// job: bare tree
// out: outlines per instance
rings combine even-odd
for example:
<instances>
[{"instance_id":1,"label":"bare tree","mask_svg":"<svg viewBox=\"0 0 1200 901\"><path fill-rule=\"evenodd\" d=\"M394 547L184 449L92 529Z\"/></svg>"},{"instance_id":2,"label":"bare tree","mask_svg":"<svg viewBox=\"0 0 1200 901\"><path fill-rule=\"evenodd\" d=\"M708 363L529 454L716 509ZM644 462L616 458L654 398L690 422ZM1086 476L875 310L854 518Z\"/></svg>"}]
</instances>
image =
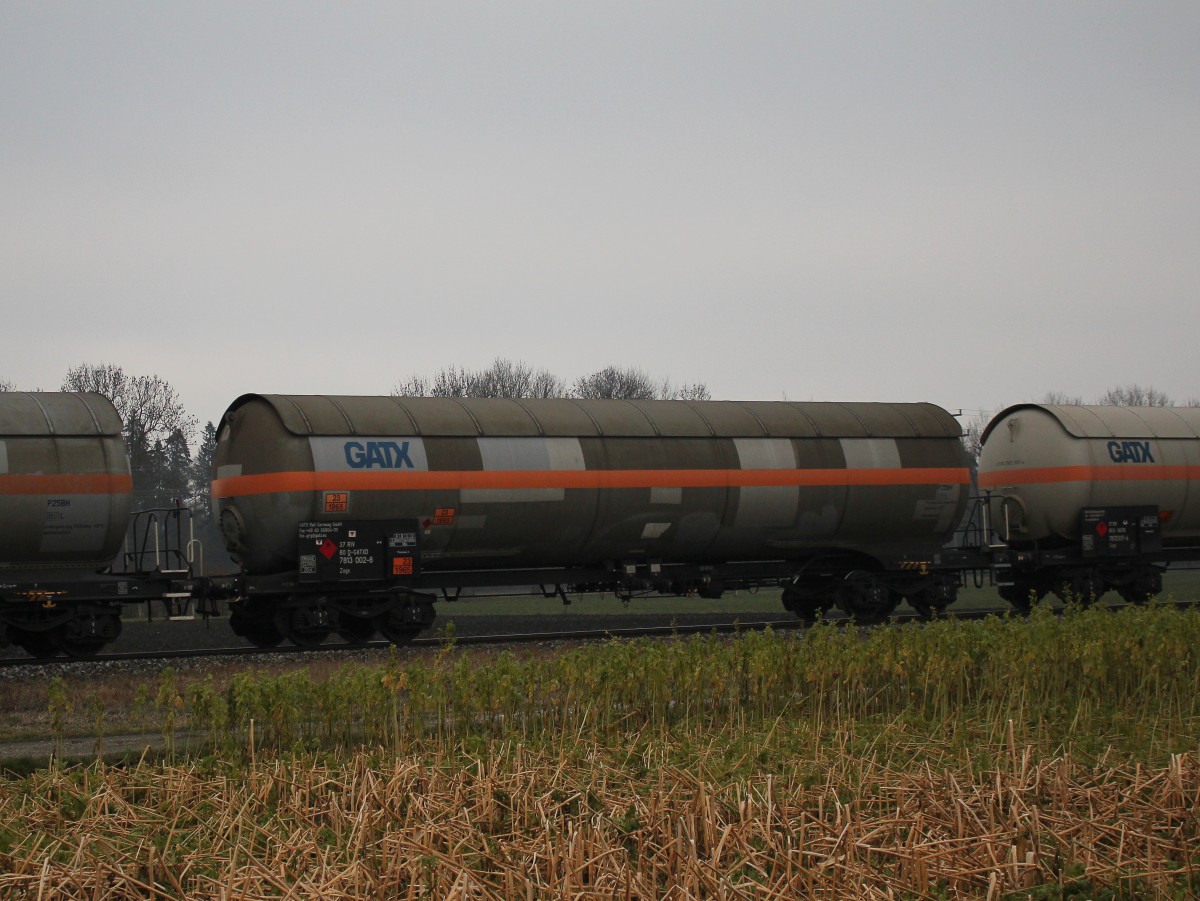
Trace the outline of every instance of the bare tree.
<instances>
[{"instance_id":1,"label":"bare tree","mask_svg":"<svg viewBox=\"0 0 1200 901\"><path fill-rule=\"evenodd\" d=\"M15 390L15 384L11 382L6 380L0 379L0 392L7 392Z\"/></svg>"},{"instance_id":2,"label":"bare tree","mask_svg":"<svg viewBox=\"0 0 1200 901\"><path fill-rule=\"evenodd\" d=\"M576 379L571 392L574 397L594 399L671 399L698 401L712 399L704 383L689 383L676 388L667 377L657 382L641 369L632 367L624 368L609 366L589 375Z\"/></svg>"},{"instance_id":3,"label":"bare tree","mask_svg":"<svg viewBox=\"0 0 1200 901\"><path fill-rule=\"evenodd\" d=\"M982 448L982 434L995 414L991 410L975 410L972 416L964 425L961 441L971 461L971 470L973 479L978 468L978 462Z\"/></svg>"},{"instance_id":4,"label":"bare tree","mask_svg":"<svg viewBox=\"0 0 1200 901\"><path fill-rule=\"evenodd\" d=\"M191 441L198 425L195 419L187 414L174 388L158 376L128 376L121 367L110 364L81 364L69 370L61 386L62 391L95 391L107 397L115 406L124 426L127 441L132 442L136 437L151 445L157 440L165 441L178 430L186 441Z\"/></svg>"},{"instance_id":5,"label":"bare tree","mask_svg":"<svg viewBox=\"0 0 1200 901\"><path fill-rule=\"evenodd\" d=\"M690 401L703 401L712 400L711 395L706 385L698 383L687 383L676 388L672 388L669 395L664 395L671 399L676 399ZM664 390L666 390L668 383L664 383Z\"/></svg>"},{"instance_id":6,"label":"bare tree","mask_svg":"<svg viewBox=\"0 0 1200 901\"><path fill-rule=\"evenodd\" d=\"M1052 405L1071 405L1078 406L1084 403L1082 397L1078 395L1069 395L1064 392L1058 391L1050 391L1045 394L1041 403Z\"/></svg>"},{"instance_id":7,"label":"bare tree","mask_svg":"<svg viewBox=\"0 0 1200 901\"><path fill-rule=\"evenodd\" d=\"M571 392L572 396L590 399L653 399L658 397L661 386L657 385L644 371L634 368L619 368L615 366L610 366L586 376L576 379Z\"/></svg>"},{"instance_id":8,"label":"bare tree","mask_svg":"<svg viewBox=\"0 0 1200 901\"><path fill-rule=\"evenodd\" d=\"M432 385L428 378L415 374L394 387L391 393L392 397L423 397L432 396Z\"/></svg>"},{"instance_id":9,"label":"bare tree","mask_svg":"<svg viewBox=\"0 0 1200 901\"><path fill-rule=\"evenodd\" d=\"M69 370L62 384L62 391L95 391L112 401L122 421L124 438L128 449L135 493L138 497L140 507L169 505L178 500L193 506L198 502L192 492L189 444L196 431L196 420L187 414L173 387L158 376L128 376L121 367L110 364L81 364Z\"/></svg>"},{"instance_id":10,"label":"bare tree","mask_svg":"<svg viewBox=\"0 0 1200 901\"><path fill-rule=\"evenodd\" d=\"M439 371L432 380L416 374L400 384L392 391L392 396L477 397L535 398L560 397L566 394L566 384L547 370L536 370L524 363L497 357L487 369L469 370L463 367L447 367Z\"/></svg>"},{"instance_id":11,"label":"bare tree","mask_svg":"<svg viewBox=\"0 0 1200 901\"><path fill-rule=\"evenodd\" d=\"M657 383L641 369L611 366L576 380L570 388L557 376L544 369L536 370L524 363L498 358L488 368L480 370L452 367L443 368L431 379L415 374L392 390L394 396L549 398L553 397L705 400L711 399L708 389L703 383L690 383L675 388L667 378Z\"/></svg>"},{"instance_id":12,"label":"bare tree","mask_svg":"<svg viewBox=\"0 0 1200 901\"><path fill-rule=\"evenodd\" d=\"M1098 400L1101 405L1126 406L1172 406L1172 401L1168 395L1150 386L1142 386L1135 383L1111 388Z\"/></svg>"},{"instance_id":13,"label":"bare tree","mask_svg":"<svg viewBox=\"0 0 1200 901\"><path fill-rule=\"evenodd\" d=\"M562 396L565 392L565 384L547 370L534 370L526 364L497 358L489 368L473 374L469 382L471 397L486 397L546 398Z\"/></svg>"}]
</instances>

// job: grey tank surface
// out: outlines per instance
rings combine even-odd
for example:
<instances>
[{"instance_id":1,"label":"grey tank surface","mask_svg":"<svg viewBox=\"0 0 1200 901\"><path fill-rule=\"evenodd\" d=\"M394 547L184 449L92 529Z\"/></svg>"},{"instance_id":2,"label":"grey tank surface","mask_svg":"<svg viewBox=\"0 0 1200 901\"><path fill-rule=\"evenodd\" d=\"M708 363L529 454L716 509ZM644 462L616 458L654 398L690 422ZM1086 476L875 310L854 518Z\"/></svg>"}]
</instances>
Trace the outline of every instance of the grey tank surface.
<instances>
[{"instance_id":1,"label":"grey tank surface","mask_svg":"<svg viewBox=\"0 0 1200 901\"><path fill-rule=\"evenodd\" d=\"M263 395L248 394L233 403L220 422L212 495L228 549L249 573L276 573L297 568L297 525L313 521L412 520L418 523L421 560L425 570L591 565L609 560L713 561L802 558L821 547L908 550L940 547L959 521L967 500L969 477L958 424L949 413L932 404L542 400Z\"/></svg>"},{"instance_id":2,"label":"grey tank surface","mask_svg":"<svg viewBox=\"0 0 1200 901\"><path fill-rule=\"evenodd\" d=\"M0 571L36 568L88 568L105 566L119 550L125 535L132 490L129 465L117 412L107 399L96 393L0 392Z\"/></svg>"},{"instance_id":3,"label":"grey tank surface","mask_svg":"<svg viewBox=\"0 0 1200 901\"><path fill-rule=\"evenodd\" d=\"M992 492L991 520L1010 542L1079 541L1084 509L1153 509L1165 544L1194 543L1200 536L1200 491L1192 487L1200 484L1200 408L1089 406L1019 404L996 415L982 435L979 475L980 489Z\"/></svg>"}]
</instances>

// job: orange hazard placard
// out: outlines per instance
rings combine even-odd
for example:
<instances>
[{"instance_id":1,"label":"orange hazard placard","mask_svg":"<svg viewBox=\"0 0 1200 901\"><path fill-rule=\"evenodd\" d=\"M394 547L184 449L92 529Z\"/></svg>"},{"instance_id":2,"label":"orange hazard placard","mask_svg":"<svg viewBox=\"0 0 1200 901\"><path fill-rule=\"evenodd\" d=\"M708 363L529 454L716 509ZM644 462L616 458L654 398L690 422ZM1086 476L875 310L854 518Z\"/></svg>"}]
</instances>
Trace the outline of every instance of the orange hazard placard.
<instances>
[{"instance_id":1,"label":"orange hazard placard","mask_svg":"<svg viewBox=\"0 0 1200 901\"><path fill-rule=\"evenodd\" d=\"M435 510L434 525L453 525L455 518L455 508L438 508Z\"/></svg>"},{"instance_id":2,"label":"orange hazard placard","mask_svg":"<svg viewBox=\"0 0 1200 901\"><path fill-rule=\"evenodd\" d=\"M413 563L413 557L396 557L392 558L392 575L412 575L414 570Z\"/></svg>"},{"instance_id":3,"label":"orange hazard placard","mask_svg":"<svg viewBox=\"0 0 1200 901\"><path fill-rule=\"evenodd\" d=\"M329 513L343 513L348 511L348 492L326 492L324 496L324 512Z\"/></svg>"}]
</instances>

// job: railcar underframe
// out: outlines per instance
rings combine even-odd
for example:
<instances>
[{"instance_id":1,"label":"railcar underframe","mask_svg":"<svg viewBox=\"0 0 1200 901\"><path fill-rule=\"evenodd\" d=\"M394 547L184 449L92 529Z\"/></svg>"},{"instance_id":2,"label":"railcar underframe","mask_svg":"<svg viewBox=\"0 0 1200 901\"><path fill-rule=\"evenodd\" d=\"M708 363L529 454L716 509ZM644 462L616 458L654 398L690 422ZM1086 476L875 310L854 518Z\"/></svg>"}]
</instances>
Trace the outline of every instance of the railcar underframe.
<instances>
[{"instance_id":1,"label":"railcar underframe","mask_svg":"<svg viewBox=\"0 0 1200 901\"><path fill-rule=\"evenodd\" d=\"M126 548L112 567L92 572L67 565L53 566L8 567L0 571L0 647L12 643L41 659L63 654L73 658L90 658L121 635L125 606L146 604L149 612L157 603L166 617L182 614L210 616L218 613L214 597L209 593L209 580L194 576L189 555L196 545L191 530L190 512L184 507L141 511L130 518Z\"/></svg>"},{"instance_id":2,"label":"railcar underframe","mask_svg":"<svg viewBox=\"0 0 1200 901\"><path fill-rule=\"evenodd\" d=\"M569 602L574 594L611 593L623 600L658 595L718 598L730 590L782 589L783 607L800 617L814 619L836 607L862 622L882 621L903 601L929 617L953 604L966 570L986 567L985 558L977 551L944 549L938 553L915 552L911 546L873 548L813 547L801 557L710 562L671 562L645 559L608 561L577 567L455 568L449 560L422 561L413 522L399 521L341 521L335 524L301 523L299 528L300 560L296 569L273 574L242 574L225 582L217 593L231 597L231 626L236 633L259 646L273 646L287 640L303 646L317 646L334 632L351 642L367 641L376 632L401 645L434 623L436 602L457 600L465 591L496 595L539 594Z\"/></svg>"}]
</instances>

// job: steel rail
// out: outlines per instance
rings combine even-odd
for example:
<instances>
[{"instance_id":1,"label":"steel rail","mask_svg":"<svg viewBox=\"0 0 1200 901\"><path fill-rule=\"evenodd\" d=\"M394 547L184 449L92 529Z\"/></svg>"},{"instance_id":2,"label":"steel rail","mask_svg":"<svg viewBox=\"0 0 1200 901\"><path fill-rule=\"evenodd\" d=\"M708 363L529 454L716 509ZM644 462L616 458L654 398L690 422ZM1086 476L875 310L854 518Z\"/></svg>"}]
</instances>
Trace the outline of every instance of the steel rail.
<instances>
[{"instance_id":1,"label":"steel rail","mask_svg":"<svg viewBox=\"0 0 1200 901\"><path fill-rule=\"evenodd\" d=\"M792 632L812 626L814 621L791 617L782 620L734 621L699 624L673 624L648 626L469 635L430 635L405 643L401 648L459 647L507 644L535 644L541 642L578 642L617 638L670 637L675 635L726 634L774 629ZM40 667L186 659L253 657L285 657L291 655L322 653L342 654L367 650L385 650L395 644L385 639L357 643L337 642L312 646L282 645L275 647L240 646L218 648L162 649L151 652L104 653L87 658L54 657L50 658L16 657L0 657L0 669L24 666ZM959 611L946 614L946 618L977 620L992 616L1025 616L1008 605L1001 607ZM859 624L866 628L925 620L916 612L906 611L892 614L879 623ZM840 612L835 612L821 620L836 625L849 625L854 621ZM1182 609L1196 606L1194 601L1175 601L1172 605ZM1120 610L1125 604L1100 605L1102 609ZM1060 617L1065 608L1055 608L1053 612Z\"/></svg>"},{"instance_id":2,"label":"steel rail","mask_svg":"<svg viewBox=\"0 0 1200 901\"><path fill-rule=\"evenodd\" d=\"M559 641L567 642L619 638L654 637L710 633L727 634L742 631L760 631L767 628L782 629L799 629L811 624L795 618L783 620L744 622L738 621L702 624L686 624L513 633L420 637L404 644L402 648L445 647L448 643L457 646L476 646L502 644L533 644L538 642ZM282 656L317 653L343 653L367 650L385 650L395 644L385 639L358 643L336 642L312 646L282 645L274 647L241 646L220 648L164 649L151 652L102 653L88 658L73 658L58 656L50 658L8 657L0 658L0 668L25 665L81 664L216 657L263 656Z\"/></svg>"}]
</instances>

